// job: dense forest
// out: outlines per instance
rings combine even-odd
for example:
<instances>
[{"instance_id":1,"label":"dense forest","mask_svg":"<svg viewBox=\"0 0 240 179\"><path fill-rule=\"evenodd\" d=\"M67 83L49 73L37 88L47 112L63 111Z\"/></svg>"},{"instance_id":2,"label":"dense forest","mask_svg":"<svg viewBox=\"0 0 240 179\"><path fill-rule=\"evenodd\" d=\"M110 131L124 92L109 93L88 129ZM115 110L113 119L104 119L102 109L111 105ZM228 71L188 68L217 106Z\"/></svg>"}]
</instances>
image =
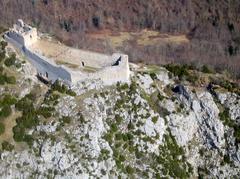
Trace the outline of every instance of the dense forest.
<instances>
[{"instance_id":1,"label":"dense forest","mask_svg":"<svg viewBox=\"0 0 240 179\"><path fill-rule=\"evenodd\" d=\"M177 45L172 44L138 47L133 43L129 42L122 47L118 49L130 55L131 61L139 61L140 59L147 63L164 63L175 62L182 63L207 64L212 66L221 71L227 69L239 77L240 61L240 1L236 0L169 0L122 0L120 1L114 0L25 0L0 0L0 26L9 27L19 18L39 28L42 32L46 32L54 35L61 40L71 45L83 48L102 49L102 51L111 51L106 45L97 43L86 38L86 34L107 30L113 32L131 31L132 32L147 29L169 34L174 35L185 34L190 43Z\"/></svg>"}]
</instances>

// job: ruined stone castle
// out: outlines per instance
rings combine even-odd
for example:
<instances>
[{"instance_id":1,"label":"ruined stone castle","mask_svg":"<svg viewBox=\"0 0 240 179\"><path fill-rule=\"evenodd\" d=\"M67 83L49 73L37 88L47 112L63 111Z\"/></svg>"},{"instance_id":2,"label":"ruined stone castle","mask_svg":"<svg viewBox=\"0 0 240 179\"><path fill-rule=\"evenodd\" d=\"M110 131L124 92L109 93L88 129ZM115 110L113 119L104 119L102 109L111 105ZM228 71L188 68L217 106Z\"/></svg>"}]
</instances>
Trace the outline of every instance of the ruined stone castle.
<instances>
[{"instance_id":1,"label":"ruined stone castle","mask_svg":"<svg viewBox=\"0 0 240 179\"><path fill-rule=\"evenodd\" d=\"M117 53L112 54L114 55L108 55L72 48L64 45L50 38L45 38L38 36L37 29L26 24L22 20L18 20L18 21L5 35L5 39L15 47L21 51L28 59L32 65L36 68L38 74L37 75L52 83L59 79L70 85L75 83L79 81L83 81L87 79L97 79L101 80L106 84L110 85L117 82L128 82L130 73L128 59L128 55Z\"/></svg>"}]
</instances>

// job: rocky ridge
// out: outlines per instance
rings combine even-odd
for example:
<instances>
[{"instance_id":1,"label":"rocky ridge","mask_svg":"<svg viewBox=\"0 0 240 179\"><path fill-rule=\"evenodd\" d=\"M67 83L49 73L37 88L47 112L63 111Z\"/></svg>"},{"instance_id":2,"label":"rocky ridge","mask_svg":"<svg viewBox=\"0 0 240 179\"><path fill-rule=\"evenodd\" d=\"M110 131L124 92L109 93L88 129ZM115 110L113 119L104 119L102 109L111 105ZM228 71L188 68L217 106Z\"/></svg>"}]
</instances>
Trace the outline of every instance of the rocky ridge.
<instances>
[{"instance_id":1,"label":"rocky ridge","mask_svg":"<svg viewBox=\"0 0 240 179\"><path fill-rule=\"evenodd\" d=\"M219 80L223 77L218 78L218 74L207 74L187 68L188 73L181 74L173 73L169 67L137 65L131 65L132 74L130 84L118 84L111 86L106 86L100 82L92 81L80 82L76 85L71 87L71 93L60 84L49 86L42 84L29 74L34 71L28 62L24 62L17 72L16 84L5 84L1 86L1 106L5 95L10 94L16 98L15 102L10 105L13 113L21 112L20 117L14 117L6 118L7 122L16 121L12 129L7 129L0 138L2 144L0 170L0 178L92 178L127 178L131 177L140 178L159 178L163 177L176 178L209 177L235 177L240 175L239 125L240 113L240 96L236 89L227 89L222 85L213 84L211 88L207 88L207 82L197 83L202 80L200 76L208 76L209 80L215 78ZM15 71L16 67L3 65L4 69ZM200 77L196 80L191 80L195 74ZM12 134L6 139L6 131ZM8 146L3 144L8 139ZM17 60L23 60L18 55ZM181 69L186 67L177 66Z\"/></svg>"}]
</instances>

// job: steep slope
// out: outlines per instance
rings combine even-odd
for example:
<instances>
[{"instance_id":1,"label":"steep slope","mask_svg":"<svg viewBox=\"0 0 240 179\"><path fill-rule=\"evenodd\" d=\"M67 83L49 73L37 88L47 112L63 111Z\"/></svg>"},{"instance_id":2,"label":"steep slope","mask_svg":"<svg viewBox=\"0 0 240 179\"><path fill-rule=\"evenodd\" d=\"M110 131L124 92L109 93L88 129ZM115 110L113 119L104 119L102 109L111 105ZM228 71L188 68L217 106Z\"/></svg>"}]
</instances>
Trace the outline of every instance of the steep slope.
<instances>
[{"instance_id":1,"label":"steep slope","mask_svg":"<svg viewBox=\"0 0 240 179\"><path fill-rule=\"evenodd\" d=\"M5 178L15 178L20 176L24 178L63 178L67 176L71 178L157 178L167 177L180 178L208 177L213 178L236 177L240 175L240 152L239 148L240 142L239 127L240 111L240 87L222 75L212 73L208 70L198 71L191 66L168 65L164 67L131 64L132 75L130 84L118 84L111 86L105 86L99 81L88 81L80 82L69 89L59 83L47 87L35 78L33 68L28 62L23 62L23 59L19 53L13 63L9 63L8 56L12 48L8 45L6 56L1 62L3 72L0 79L9 79L3 76L15 75L17 80L11 83L7 80L1 87L0 104L1 108L0 125L5 124L5 131L1 129L0 141L2 146L1 150L0 177ZM5 108L12 109L7 114Z\"/></svg>"}]
</instances>

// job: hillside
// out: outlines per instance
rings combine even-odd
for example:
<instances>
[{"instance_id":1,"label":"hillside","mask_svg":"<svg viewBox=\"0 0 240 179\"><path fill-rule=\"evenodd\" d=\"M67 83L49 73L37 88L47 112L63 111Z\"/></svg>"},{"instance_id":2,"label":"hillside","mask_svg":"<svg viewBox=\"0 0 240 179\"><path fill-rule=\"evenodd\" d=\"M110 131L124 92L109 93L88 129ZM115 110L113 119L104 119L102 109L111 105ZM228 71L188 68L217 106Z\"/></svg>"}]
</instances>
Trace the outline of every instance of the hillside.
<instances>
[{"instance_id":1,"label":"hillside","mask_svg":"<svg viewBox=\"0 0 240 179\"><path fill-rule=\"evenodd\" d=\"M10 27L19 18L40 28L42 32L47 32L56 36L61 40L70 45L97 51L112 52L118 50L131 55L131 60L135 62L142 61L146 63L157 64L163 64L171 62L178 63L208 64L213 66L219 71L228 70L239 76L240 63L239 62L240 54L239 50L240 46L240 20L239 14L240 2L236 0L227 0L213 1L205 0L201 1L195 0L188 1L182 0L152 0L148 1L142 0L123 0L119 1L115 0L91 0L85 1L73 0L69 1L63 0L58 1L42 0L35 0L31 1L25 0L18 1L12 0L2 0L0 3L0 26ZM188 40L168 40L179 38L178 36L186 38ZM154 44L148 43L144 40L156 42ZM117 47L115 45L117 40Z\"/></svg>"},{"instance_id":2,"label":"hillside","mask_svg":"<svg viewBox=\"0 0 240 179\"><path fill-rule=\"evenodd\" d=\"M166 178L234 178L240 176L240 128L239 124L240 114L240 87L225 75L216 73L204 65L201 69L187 65L169 65L163 66L139 64L131 64L131 83L120 83L110 86L105 86L98 80L80 82L68 88L59 82L47 86L37 80L35 70L24 57L3 41L1 41L0 102L0 141L1 147L0 178L59 178Z\"/></svg>"}]
</instances>

